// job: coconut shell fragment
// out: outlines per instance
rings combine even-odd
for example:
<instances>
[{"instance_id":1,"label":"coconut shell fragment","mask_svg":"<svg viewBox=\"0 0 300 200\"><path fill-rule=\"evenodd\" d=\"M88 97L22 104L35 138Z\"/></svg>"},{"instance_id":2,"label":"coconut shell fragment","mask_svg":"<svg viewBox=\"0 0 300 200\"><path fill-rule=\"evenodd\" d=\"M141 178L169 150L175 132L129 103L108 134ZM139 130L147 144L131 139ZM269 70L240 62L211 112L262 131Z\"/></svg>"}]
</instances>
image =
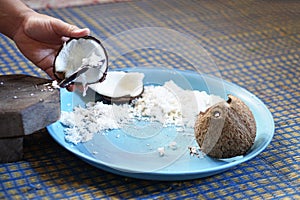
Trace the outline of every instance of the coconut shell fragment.
<instances>
[{"instance_id":1,"label":"coconut shell fragment","mask_svg":"<svg viewBox=\"0 0 300 200\"><path fill-rule=\"evenodd\" d=\"M256 125L254 117L251 111L245 103L235 96L229 95L228 97L228 101L220 102L209 108L203 113L201 112L196 120L194 129L195 135L196 140L202 151L206 154L211 157L220 159L223 158L231 158L237 156L245 155L252 146L254 142L256 135Z\"/></svg>"},{"instance_id":2,"label":"coconut shell fragment","mask_svg":"<svg viewBox=\"0 0 300 200\"><path fill-rule=\"evenodd\" d=\"M135 72L113 71L109 71L104 82L91 84L90 83L89 88L96 92L96 100L101 101L108 104L113 104L111 103L118 104L129 103L133 100L141 96L144 91L144 83L143 85L144 73Z\"/></svg>"},{"instance_id":3,"label":"coconut shell fragment","mask_svg":"<svg viewBox=\"0 0 300 200\"><path fill-rule=\"evenodd\" d=\"M54 63L54 74L58 80L63 82L62 84L58 84L62 87L68 86L68 84L75 82L85 85L103 81L105 78L108 67L108 60L107 53L104 47L99 40L91 36L87 36L79 38L72 38L67 41L61 48L55 58ZM62 81L67 81L65 83Z\"/></svg>"}]
</instances>

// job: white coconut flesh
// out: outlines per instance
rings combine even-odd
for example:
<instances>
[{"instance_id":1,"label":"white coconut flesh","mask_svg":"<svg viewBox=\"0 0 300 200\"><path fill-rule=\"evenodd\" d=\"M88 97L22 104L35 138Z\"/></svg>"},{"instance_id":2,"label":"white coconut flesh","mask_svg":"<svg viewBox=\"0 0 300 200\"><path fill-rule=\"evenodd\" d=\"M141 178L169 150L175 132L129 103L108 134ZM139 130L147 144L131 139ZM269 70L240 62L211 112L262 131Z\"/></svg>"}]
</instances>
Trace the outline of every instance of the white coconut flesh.
<instances>
[{"instance_id":1,"label":"white coconut flesh","mask_svg":"<svg viewBox=\"0 0 300 200\"><path fill-rule=\"evenodd\" d=\"M93 90L99 94L104 96L117 99L118 98L128 97L133 98L140 96L143 92L144 89L143 84L144 73L132 72L116 71L112 71L107 73L105 80L101 83L97 83L91 84L90 83L89 88Z\"/></svg>"},{"instance_id":2,"label":"white coconut flesh","mask_svg":"<svg viewBox=\"0 0 300 200\"><path fill-rule=\"evenodd\" d=\"M104 76L107 69L107 56L105 50L98 40L92 37L88 36L83 38L74 38L65 43L60 51L56 57L54 64L55 69L55 73L60 79L68 78L81 68L84 66L89 66L89 69L85 72L77 76L74 82L80 82L84 84L94 83L99 81ZM60 76L63 75L63 77Z\"/></svg>"}]
</instances>

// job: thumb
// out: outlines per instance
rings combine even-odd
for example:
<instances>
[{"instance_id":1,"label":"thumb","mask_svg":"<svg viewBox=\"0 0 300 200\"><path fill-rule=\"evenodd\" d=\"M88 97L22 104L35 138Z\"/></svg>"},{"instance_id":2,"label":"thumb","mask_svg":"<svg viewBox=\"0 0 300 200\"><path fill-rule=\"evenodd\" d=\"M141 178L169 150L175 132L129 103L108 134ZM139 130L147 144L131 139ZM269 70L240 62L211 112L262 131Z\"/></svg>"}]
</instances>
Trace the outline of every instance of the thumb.
<instances>
[{"instance_id":1,"label":"thumb","mask_svg":"<svg viewBox=\"0 0 300 200\"><path fill-rule=\"evenodd\" d=\"M85 28L81 29L74 25L69 24L60 20L55 20L52 24L53 29L59 36L64 37L82 37L90 34L90 30L87 28Z\"/></svg>"}]
</instances>

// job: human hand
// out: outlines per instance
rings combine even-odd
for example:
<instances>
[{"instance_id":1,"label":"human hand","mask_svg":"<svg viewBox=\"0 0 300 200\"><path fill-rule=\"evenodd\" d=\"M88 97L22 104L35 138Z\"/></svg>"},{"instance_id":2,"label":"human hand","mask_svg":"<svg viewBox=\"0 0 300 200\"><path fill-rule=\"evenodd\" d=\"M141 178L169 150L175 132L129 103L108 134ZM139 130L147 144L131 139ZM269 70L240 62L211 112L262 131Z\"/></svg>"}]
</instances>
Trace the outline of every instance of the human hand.
<instances>
[{"instance_id":1,"label":"human hand","mask_svg":"<svg viewBox=\"0 0 300 200\"><path fill-rule=\"evenodd\" d=\"M53 65L55 57L64 42L70 37L82 37L90 34L90 32L88 28L80 29L73 25L71 25L58 19L32 11L27 13L26 14L21 24L15 33L12 38L24 56L28 58L34 64L46 72L52 79L56 79L53 72Z\"/></svg>"}]
</instances>

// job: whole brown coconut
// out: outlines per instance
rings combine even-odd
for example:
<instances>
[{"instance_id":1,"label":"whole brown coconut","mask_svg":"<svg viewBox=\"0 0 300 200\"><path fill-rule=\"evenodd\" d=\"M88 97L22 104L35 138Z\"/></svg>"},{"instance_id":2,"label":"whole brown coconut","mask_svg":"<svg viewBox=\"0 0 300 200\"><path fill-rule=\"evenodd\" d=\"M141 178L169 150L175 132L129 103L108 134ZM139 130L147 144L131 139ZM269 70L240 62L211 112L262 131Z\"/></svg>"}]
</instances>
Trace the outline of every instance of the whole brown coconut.
<instances>
[{"instance_id":1,"label":"whole brown coconut","mask_svg":"<svg viewBox=\"0 0 300 200\"><path fill-rule=\"evenodd\" d=\"M195 133L196 140L202 151L209 156L215 158L229 158L246 154L246 153L252 146L254 142L256 135L256 125L254 117L247 105L238 98L231 95L228 96L228 101L221 102L216 104L205 111L204 113L200 112L196 121L194 129Z\"/></svg>"}]
</instances>

